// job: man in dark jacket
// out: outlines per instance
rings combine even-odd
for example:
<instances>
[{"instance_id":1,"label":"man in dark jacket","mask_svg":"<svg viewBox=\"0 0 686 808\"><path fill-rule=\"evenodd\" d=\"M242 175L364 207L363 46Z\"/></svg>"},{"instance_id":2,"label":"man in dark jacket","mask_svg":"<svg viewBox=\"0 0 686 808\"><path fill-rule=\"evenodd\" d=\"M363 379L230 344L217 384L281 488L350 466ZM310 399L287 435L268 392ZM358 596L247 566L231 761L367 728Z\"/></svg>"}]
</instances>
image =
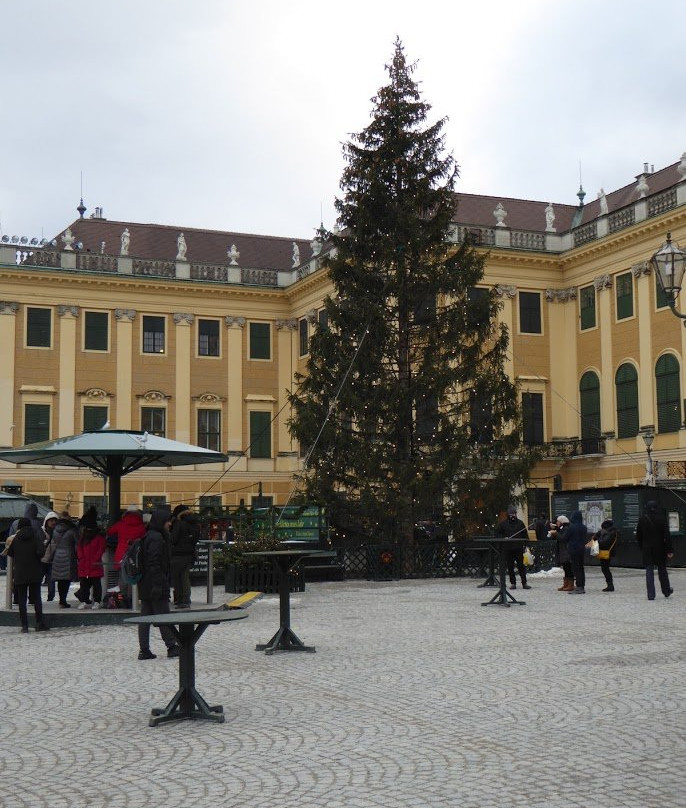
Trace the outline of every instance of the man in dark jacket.
<instances>
[{"instance_id":1,"label":"man in dark jacket","mask_svg":"<svg viewBox=\"0 0 686 808\"><path fill-rule=\"evenodd\" d=\"M496 535L506 538L521 538L521 543L514 543L508 546L506 552L506 561L511 588L516 588L515 563L524 589L532 588L527 583L525 566L523 562L524 547L528 537L526 525L517 516L516 506L509 506L507 510L507 518L500 522L496 531Z\"/></svg>"},{"instance_id":2,"label":"man in dark jacket","mask_svg":"<svg viewBox=\"0 0 686 808\"><path fill-rule=\"evenodd\" d=\"M567 594L585 594L585 579L584 556L586 545L588 541L588 535L586 526L583 522L583 517L580 511L574 511L571 516L570 525L566 533L567 547L569 554L575 581L575 588L571 589Z\"/></svg>"},{"instance_id":3,"label":"man in dark jacket","mask_svg":"<svg viewBox=\"0 0 686 808\"><path fill-rule=\"evenodd\" d=\"M174 510L171 531L171 582L174 590L173 595L174 604L177 609L190 609L191 601L190 571L195 561L196 553L196 547L200 534L200 525L197 515L185 505L178 505Z\"/></svg>"},{"instance_id":4,"label":"man in dark jacket","mask_svg":"<svg viewBox=\"0 0 686 808\"><path fill-rule=\"evenodd\" d=\"M636 531L637 542L642 551L642 561L646 571L646 578L647 596L649 600L655 600L654 565L658 570L658 577L663 595L667 598L673 593L670 583L666 565L668 559L672 559L673 553L672 542L666 518L661 512L656 501L652 500L646 504L646 512L640 517Z\"/></svg>"},{"instance_id":5,"label":"man in dark jacket","mask_svg":"<svg viewBox=\"0 0 686 808\"><path fill-rule=\"evenodd\" d=\"M138 586L141 605L140 615L163 614L169 613L170 581L170 543L169 529L172 517L169 510L160 508L153 511L146 533L142 540L142 560L143 574ZM140 651L137 659L144 660L157 658L150 650L150 625L140 624L138 629ZM166 626L162 626L159 631L167 648L167 657L179 657L179 648L172 630Z\"/></svg>"}]
</instances>

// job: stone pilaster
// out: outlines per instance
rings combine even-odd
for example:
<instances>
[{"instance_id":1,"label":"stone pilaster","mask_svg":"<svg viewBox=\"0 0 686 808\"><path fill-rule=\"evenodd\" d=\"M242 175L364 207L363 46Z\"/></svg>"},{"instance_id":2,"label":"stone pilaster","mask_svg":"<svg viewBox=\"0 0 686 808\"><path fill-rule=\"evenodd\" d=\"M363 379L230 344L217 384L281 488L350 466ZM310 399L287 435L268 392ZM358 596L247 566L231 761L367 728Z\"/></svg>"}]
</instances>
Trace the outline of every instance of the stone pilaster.
<instances>
[{"instance_id":1,"label":"stone pilaster","mask_svg":"<svg viewBox=\"0 0 686 808\"><path fill-rule=\"evenodd\" d=\"M174 438L182 442L191 443L191 424L190 420L191 412L190 383L192 329L194 314L183 312L174 312L173 317L176 328L175 379L175 412L176 430Z\"/></svg>"},{"instance_id":2,"label":"stone pilaster","mask_svg":"<svg viewBox=\"0 0 686 808\"><path fill-rule=\"evenodd\" d=\"M227 413L227 448L230 453L242 453L243 447L243 332L246 322L245 317L225 316L225 323L227 330L227 349L226 353L228 368Z\"/></svg>"},{"instance_id":3,"label":"stone pilaster","mask_svg":"<svg viewBox=\"0 0 686 808\"><path fill-rule=\"evenodd\" d=\"M16 335L16 314L19 307L17 302L0 301L0 343L3 347L3 358L0 364L0 408L0 446L12 447L15 443L14 428L14 407ZM22 440L18 432L15 444L20 445Z\"/></svg>"},{"instance_id":4,"label":"stone pilaster","mask_svg":"<svg viewBox=\"0 0 686 808\"><path fill-rule=\"evenodd\" d=\"M132 429L132 375L133 353L133 322L137 313L134 309L115 309L116 330L117 336L116 371L117 376L116 421L111 418L111 427L119 429Z\"/></svg>"}]
</instances>

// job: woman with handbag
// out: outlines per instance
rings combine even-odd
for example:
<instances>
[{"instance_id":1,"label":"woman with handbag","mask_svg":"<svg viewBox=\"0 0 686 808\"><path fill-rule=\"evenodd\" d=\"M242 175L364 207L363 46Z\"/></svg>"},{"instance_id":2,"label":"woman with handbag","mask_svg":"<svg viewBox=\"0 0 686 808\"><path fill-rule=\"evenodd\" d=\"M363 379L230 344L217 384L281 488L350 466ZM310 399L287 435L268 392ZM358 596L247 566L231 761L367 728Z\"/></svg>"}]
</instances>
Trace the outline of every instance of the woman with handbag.
<instances>
[{"instance_id":1,"label":"woman with handbag","mask_svg":"<svg viewBox=\"0 0 686 808\"><path fill-rule=\"evenodd\" d=\"M613 577L610 568L611 559L615 556L618 537L618 532L611 519L607 519L601 523L601 530L593 537L598 541L599 547L598 558L600 562L600 566L606 582L606 587L601 591L606 592L614 592Z\"/></svg>"}]
</instances>

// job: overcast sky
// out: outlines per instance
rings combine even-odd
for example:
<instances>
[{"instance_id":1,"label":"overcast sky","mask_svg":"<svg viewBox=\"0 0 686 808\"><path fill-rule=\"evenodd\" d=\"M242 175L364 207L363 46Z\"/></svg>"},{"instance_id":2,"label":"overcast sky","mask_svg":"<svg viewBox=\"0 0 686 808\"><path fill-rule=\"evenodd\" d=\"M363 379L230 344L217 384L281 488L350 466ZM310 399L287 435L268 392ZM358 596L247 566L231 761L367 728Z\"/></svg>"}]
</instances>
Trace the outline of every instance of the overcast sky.
<instances>
[{"instance_id":1,"label":"overcast sky","mask_svg":"<svg viewBox=\"0 0 686 808\"><path fill-rule=\"evenodd\" d=\"M342 166L341 143L368 124L372 95L384 83L396 33L402 39L434 118L447 116L446 143L461 167L458 191L576 204L580 165L587 201L631 182L647 161L658 169L677 161L686 148L685 64L686 1L682 0L533 0L447 1L353 0L343 3L308 0L238 2L234 0L87 0L13 0L2 7L0 165L0 232L11 235L56 236L76 215L82 173L87 216L99 205L110 219L309 238L321 219L332 228Z\"/></svg>"}]
</instances>

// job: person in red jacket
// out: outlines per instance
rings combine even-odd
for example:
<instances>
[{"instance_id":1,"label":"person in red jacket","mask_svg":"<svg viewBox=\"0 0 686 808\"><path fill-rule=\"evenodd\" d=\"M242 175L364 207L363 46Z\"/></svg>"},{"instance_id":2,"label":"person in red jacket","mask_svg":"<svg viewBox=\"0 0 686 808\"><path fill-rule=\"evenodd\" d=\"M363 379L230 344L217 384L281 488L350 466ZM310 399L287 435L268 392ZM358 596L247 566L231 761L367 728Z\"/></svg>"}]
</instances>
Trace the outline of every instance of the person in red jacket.
<instances>
[{"instance_id":1,"label":"person in red jacket","mask_svg":"<svg viewBox=\"0 0 686 808\"><path fill-rule=\"evenodd\" d=\"M74 594L81 603L78 609L84 609L91 605L94 610L100 608L102 599L102 585L101 581L103 573L102 557L106 547L106 540L97 523L97 513L95 507L91 506L82 517L79 523L79 537L77 543L77 564L80 587ZM92 587L93 599L89 599Z\"/></svg>"},{"instance_id":2,"label":"person in red jacket","mask_svg":"<svg viewBox=\"0 0 686 808\"><path fill-rule=\"evenodd\" d=\"M121 562L130 544L137 539L141 538L145 535L146 529L142 516L136 505L129 505L126 511L118 521L108 528L107 533L108 537L116 537L117 544L114 553L115 570L119 571ZM126 600L130 600L130 587L120 576L119 585L122 594Z\"/></svg>"}]
</instances>

